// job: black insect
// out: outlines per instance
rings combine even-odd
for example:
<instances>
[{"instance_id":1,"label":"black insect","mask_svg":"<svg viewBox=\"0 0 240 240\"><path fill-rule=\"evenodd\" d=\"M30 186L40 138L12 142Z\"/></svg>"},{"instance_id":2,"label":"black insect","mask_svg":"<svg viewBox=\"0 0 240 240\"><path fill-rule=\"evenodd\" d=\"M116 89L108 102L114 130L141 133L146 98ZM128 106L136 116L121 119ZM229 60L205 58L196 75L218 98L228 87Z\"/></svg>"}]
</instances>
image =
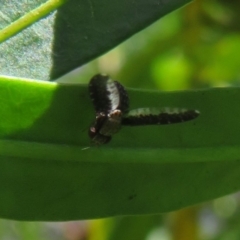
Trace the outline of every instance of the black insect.
<instances>
[{"instance_id":1,"label":"black insect","mask_svg":"<svg viewBox=\"0 0 240 240\"><path fill-rule=\"evenodd\" d=\"M99 74L91 78L89 85L89 91L96 113L95 121L89 129L89 136L94 144L99 145L107 143L110 141L112 136L119 131L122 125L132 126L151 125L160 125L178 123L189 121L194 119L199 116L199 111L195 110L162 108L164 109L153 108L140 108L129 111L129 100L127 92L121 84L116 81L112 81L108 76Z\"/></svg>"},{"instance_id":2,"label":"black insect","mask_svg":"<svg viewBox=\"0 0 240 240\"><path fill-rule=\"evenodd\" d=\"M92 78L89 84L89 91L96 113L96 117L95 121L89 130L89 135L93 143L100 145L108 142L111 140L111 136L116 133L120 130L123 116L125 114L128 112L129 102L128 96L123 86L119 83L111 80L108 76L99 74Z\"/></svg>"}]
</instances>

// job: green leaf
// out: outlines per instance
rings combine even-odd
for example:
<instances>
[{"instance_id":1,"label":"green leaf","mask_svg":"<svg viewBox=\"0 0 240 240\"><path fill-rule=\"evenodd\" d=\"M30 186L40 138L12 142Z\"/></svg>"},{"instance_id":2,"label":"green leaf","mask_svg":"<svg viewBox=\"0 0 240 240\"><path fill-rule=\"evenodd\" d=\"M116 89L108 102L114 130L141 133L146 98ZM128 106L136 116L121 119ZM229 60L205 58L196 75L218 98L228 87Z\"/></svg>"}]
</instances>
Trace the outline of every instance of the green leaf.
<instances>
[{"instance_id":1,"label":"green leaf","mask_svg":"<svg viewBox=\"0 0 240 240\"><path fill-rule=\"evenodd\" d=\"M164 126L123 127L108 145L97 147L92 146L88 149L83 149L90 145L87 131L94 118L94 111L85 85L75 85L2 78L0 80L0 176L1 180L0 189L0 217L27 220L49 221L98 218L121 215L150 214L170 211L211 199L239 190L240 186L240 139L240 112L237 104L240 100L240 88L224 88L205 90L174 92L167 92L149 91L129 89L130 103L131 108L144 107L180 107L200 110L201 114L198 119L186 123Z\"/></svg>"},{"instance_id":2,"label":"green leaf","mask_svg":"<svg viewBox=\"0 0 240 240\"><path fill-rule=\"evenodd\" d=\"M41 5L33 10L30 11L26 14L10 24L0 31L0 43L1 43L12 37L20 32L24 29L31 25L35 22L39 20L47 15L51 12L55 10L65 2L65 0L48 0L47 2ZM9 6L9 3L5 4Z\"/></svg>"},{"instance_id":3,"label":"green leaf","mask_svg":"<svg viewBox=\"0 0 240 240\"><path fill-rule=\"evenodd\" d=\"M9 40L0 45L0 55L5 57L0 60L1 70L1 74L47 80L56 78L84 64L114 47L122 42L137 32L145 28L161 17L191 1L189 0L171 0L165 1L157 0L141 0L137 1L121 0L116 1L106 0L91 0L85 1L71 0L58 9L58 11L43 19ZM36 0L31 3L32 8L25 7L25 0L17 1L12 0L11 5L8 1L0 5L0 12L3 12L5 21L0 22L0 28L6 27L8 22L15 20L19 17L19 13L25 14L46 1ZM12 7L16 1L16 6Z\"/></svg>"}]
</instances>

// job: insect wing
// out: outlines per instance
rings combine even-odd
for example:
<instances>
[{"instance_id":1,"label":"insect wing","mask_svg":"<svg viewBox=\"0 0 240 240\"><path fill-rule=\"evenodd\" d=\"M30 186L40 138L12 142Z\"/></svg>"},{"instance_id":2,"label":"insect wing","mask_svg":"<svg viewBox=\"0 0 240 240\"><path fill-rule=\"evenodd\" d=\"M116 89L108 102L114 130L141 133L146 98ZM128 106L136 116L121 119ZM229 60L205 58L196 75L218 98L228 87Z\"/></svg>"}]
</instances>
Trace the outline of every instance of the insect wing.
<instances>
[{"instance_id":1,"label":"insect wing","mask_svg":"<svg viewBox=\"0 0 240 240\"><path fill-rule=\"evenodd\" d=\"M108 76L99 74L93 77L90 81L89 86L89 91L95 110L98 114L100 112L109 113L115 110L120 110L124 113L126 113L128 109L129 103L129 101L128 96L126 91L122 85L116 81L112 81Z\"/></svg>"},{"instance_id":2,"label":"insect wing","mask_svg":"<svg viewBox=\"0 0 240 240\"><path fill-rule=\"evenodd\" d=\"M138 108L140 109L135 109L130 111L129 113L125 115L122 121L122 125L134 126L149 125L162 125L180 123L192 120L198 117L200 113L196 110L191 110L172 108L174 109L168 108L159 109L157 108Z\"/></svg>"},{"instance_id":3,"label":"insect wing","mask_svg":"<svg viewBox=\"0 0 240 240\"><path fill-rule=\"evenodd\" d=\"M108 76L97 74L99 75L95 75L90 81L89 86L89 91L90 97L92 101L96 112L106 112L111 108L111 104L109 100L108 93L106 86L109 79Z\"/></svg>"},{"instance_id":4,"label":"insect wing","mask_svg":"<svg viewBox=\"0 0 240 240\"><path fill-rule=\"evenodd\" d=\"M129 98L127 93L125 89L119 82L115 81L114 82L118 90L119 96L119 100L120 98L119 104L117 108L118 109L122 111L122 113L127 113L129 108Z\"/></svg>"}]
</instances>

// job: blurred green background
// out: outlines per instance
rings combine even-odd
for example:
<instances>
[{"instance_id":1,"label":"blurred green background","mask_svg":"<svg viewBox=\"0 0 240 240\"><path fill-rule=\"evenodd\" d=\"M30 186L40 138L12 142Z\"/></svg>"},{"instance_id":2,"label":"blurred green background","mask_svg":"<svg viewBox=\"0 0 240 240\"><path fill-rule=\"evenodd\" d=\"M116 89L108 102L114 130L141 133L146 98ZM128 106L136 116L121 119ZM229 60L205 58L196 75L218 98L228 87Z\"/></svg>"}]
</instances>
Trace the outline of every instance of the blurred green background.
<instances>
[{"instance_id":1,"label":"blurred green background","mask_svg":"<svg viewBox=\"0 0 240 240\"><path fill-rule=\"evenodd\" d=\"M155 89L166 91L214 87L238 86L240 82L240 23L240 0L197 0L183 8L170 14L136 35L116 48L97 59L58 80L62 82L76 82L87 83L92 76L97 73L107 73L127 87ZM148 216L120 217L100 220L54 223L17 222L8 220L0 220L0 239L47 240L116 240L120 239L129 240L214 240L240 240L240 194L236 193L207 203L170 213L160 215Z\"/></svg>"}]
</instances>

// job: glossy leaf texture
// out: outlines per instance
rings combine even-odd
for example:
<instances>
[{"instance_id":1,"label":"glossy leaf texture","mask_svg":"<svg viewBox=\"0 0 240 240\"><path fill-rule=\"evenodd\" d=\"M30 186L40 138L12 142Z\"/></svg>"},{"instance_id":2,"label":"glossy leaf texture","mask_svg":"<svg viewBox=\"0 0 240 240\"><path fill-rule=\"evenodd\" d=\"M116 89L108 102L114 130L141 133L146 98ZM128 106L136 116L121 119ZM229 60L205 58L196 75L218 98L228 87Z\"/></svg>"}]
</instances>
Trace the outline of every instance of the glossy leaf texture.
<instances>
[{"instance_id":1,"label":"glossy leaf texture","mask_svg":"<svg viewBox=\"0 0 240 240\"><path fill-rule=\"evenodd\" d=\"M45 80L55 79L72 70L84 64L109 50L122 42L137 32L145 28L161 17L191 1L189 0L169 0L165 1L157 0L141 0L137 1L121 0L112 1L110 0L88 0L83 1L75 0L70 0L49 16L39 21L12 38L0 45L0 57L1 74ZM3 21L0 22L0 28L6 27L11 22L47 1L36 0L32 1L30 5L28 0L13 1L7 1L0 5L0 11L4 16Z\"/></svg>"},{"instance_id":2,"label":"glossy leaf texture","mask_svg":"<svg viewBox=\"0 0 240 240\"><path fill-rule=\"evenodd\" d=\"M237 104L240 100L240 88L224 88L192 91L174 92L165 92L128 89L130 100L130 108L145 107L176 107L197 109L202 113L198 119L186 123L163 126L124 127L115 135L110 143L99 147L91 146L86 132L94 119L95 113L89 97L86 85L64 84L1 78L0 83L0 137L0 176L1 180L0 189L0 217L23 220L56 221L99 218L122 215L153 214L171 211L194 204L216 198L236 191L240 189L240 121L240 112Z\"/></svg>"}]
</instances>

